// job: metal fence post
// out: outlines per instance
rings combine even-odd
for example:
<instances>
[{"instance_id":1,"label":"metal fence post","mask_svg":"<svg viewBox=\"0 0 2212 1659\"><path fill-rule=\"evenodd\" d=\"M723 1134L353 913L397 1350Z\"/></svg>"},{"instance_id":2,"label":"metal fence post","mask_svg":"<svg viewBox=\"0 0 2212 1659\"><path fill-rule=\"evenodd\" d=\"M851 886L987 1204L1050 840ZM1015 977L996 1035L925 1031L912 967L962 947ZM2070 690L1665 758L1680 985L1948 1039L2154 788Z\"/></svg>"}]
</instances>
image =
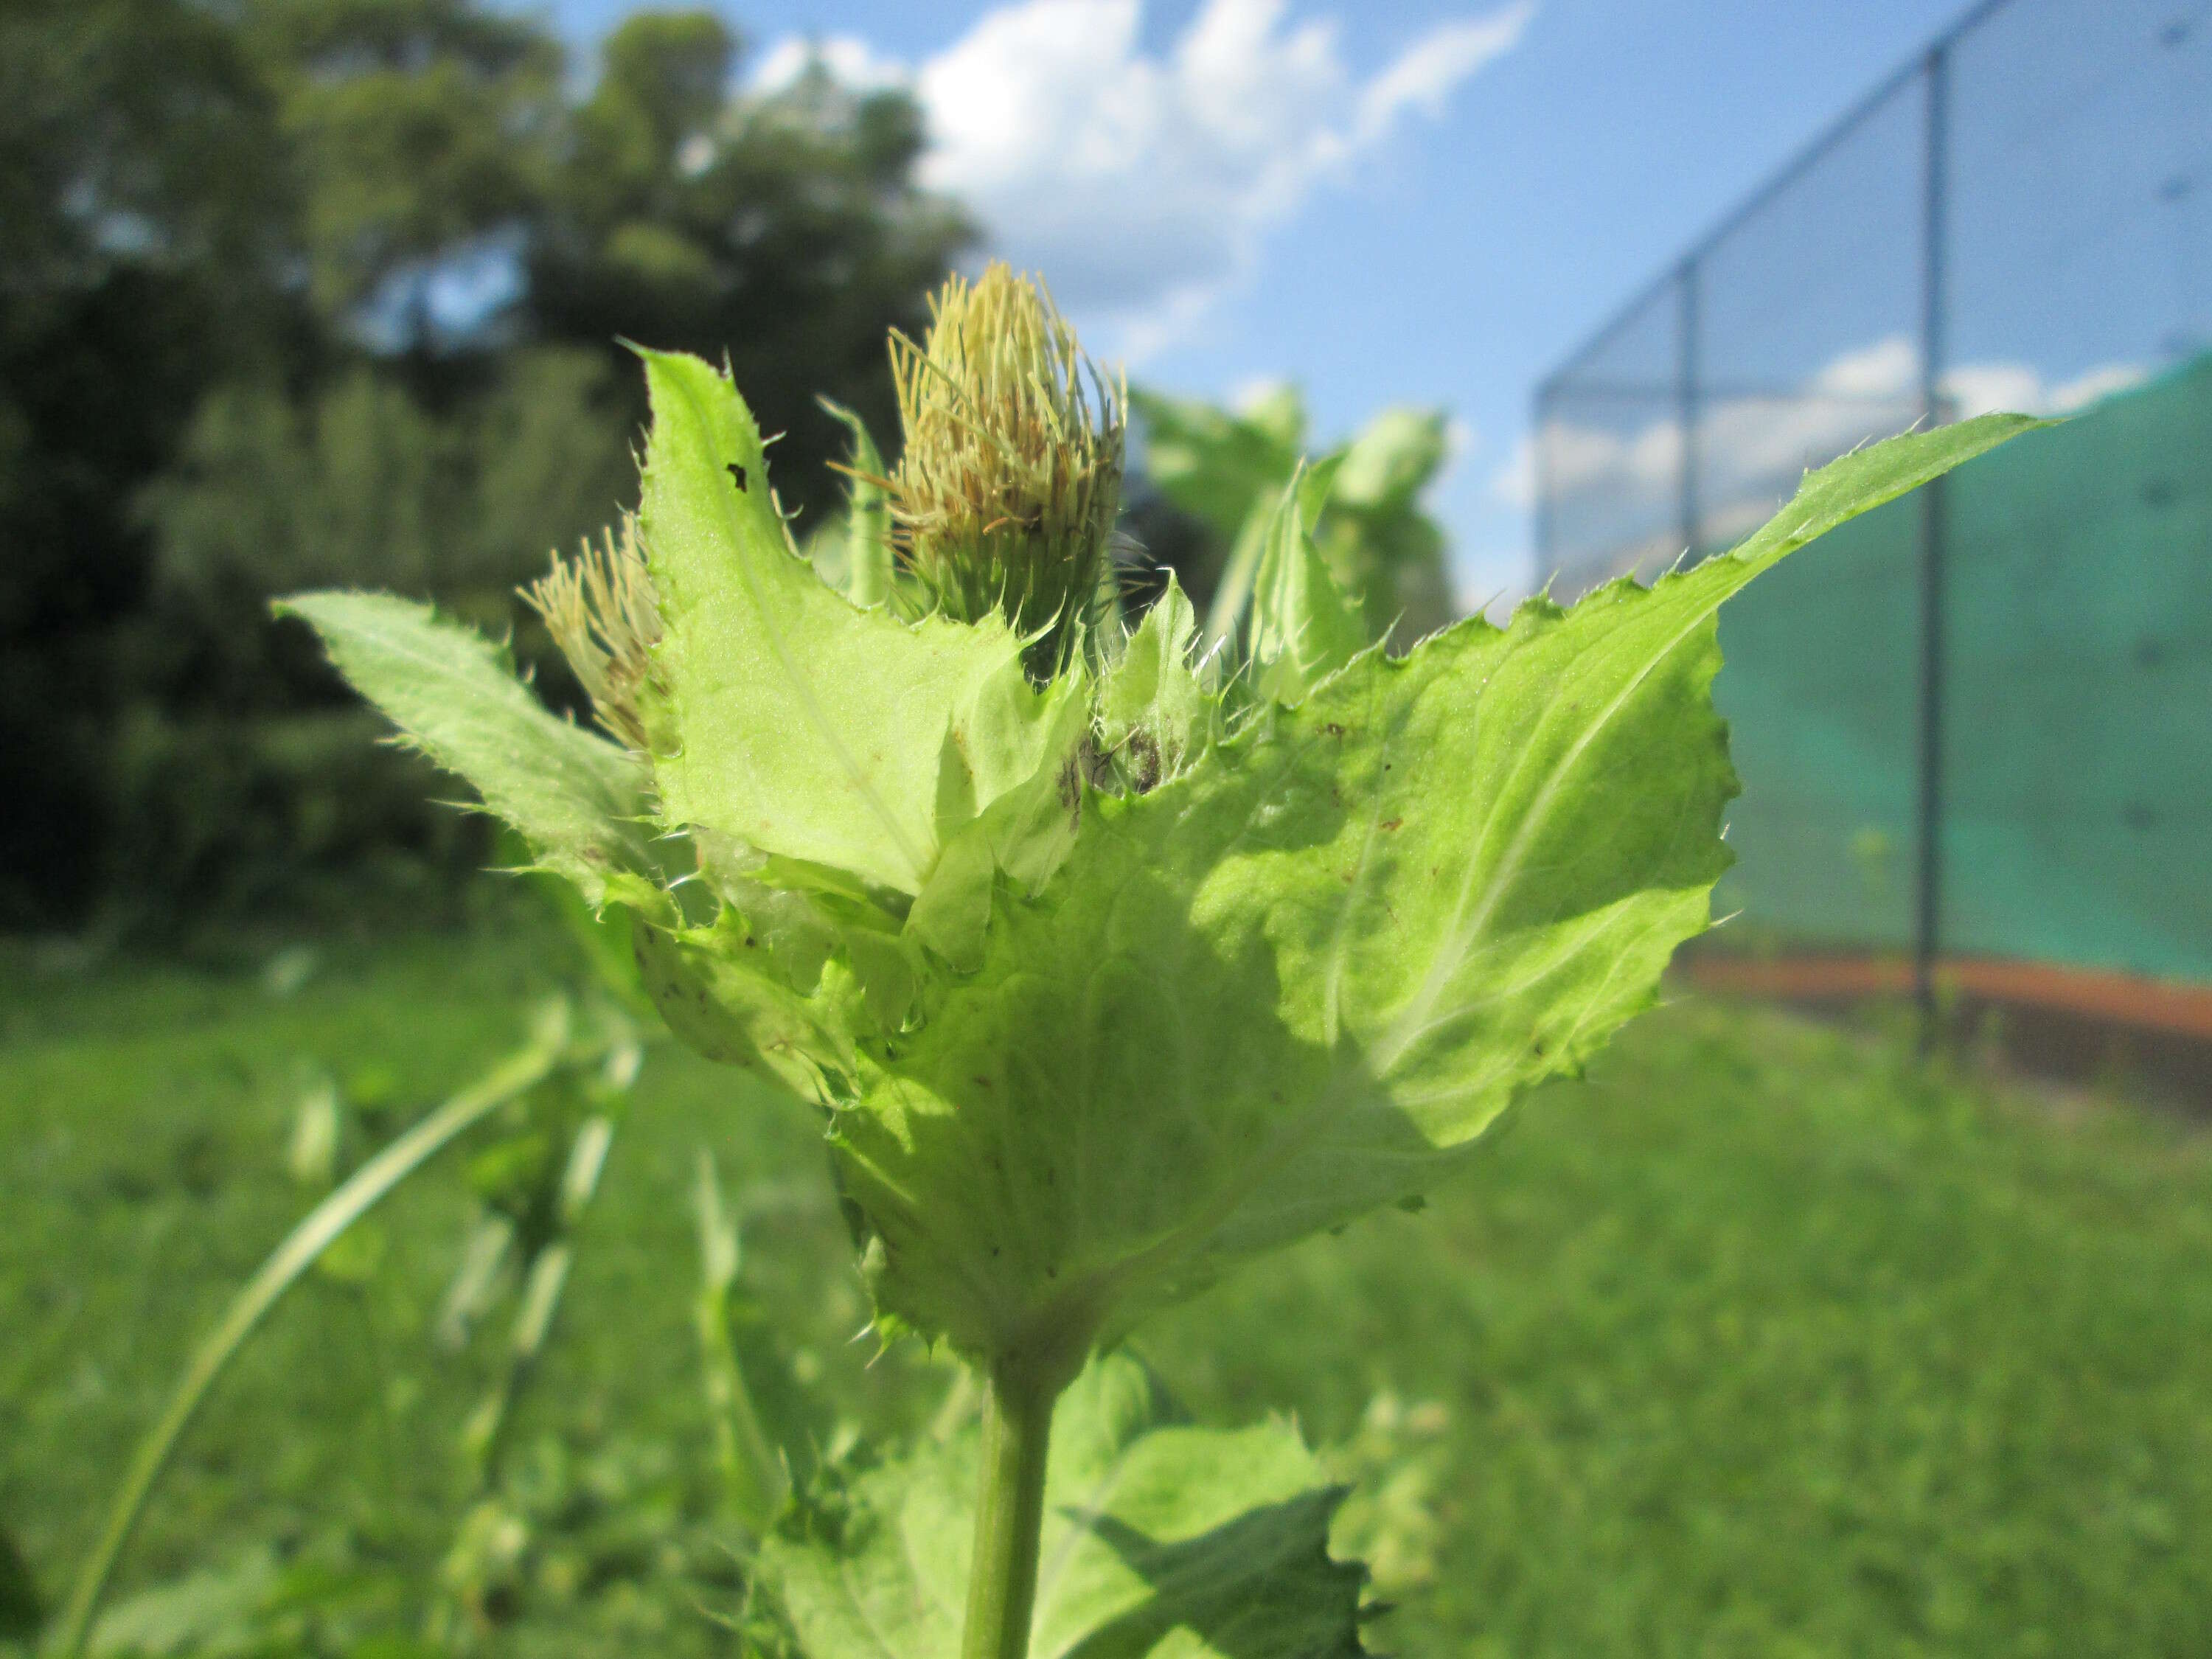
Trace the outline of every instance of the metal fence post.
<instances>
[{"instance_id":1,"label":"metal fence post","mask_svg":"<svg viewBox=\"0 0 2212 1659\"><path fill-rule=\"evenodd\" d=\"M1936 975L1941 940L1942 785L1946 523L1944 481L1939 478L1921 490L1919 568L1921 646L1919 665L1916 901L1913 981L1923 1046L1935 1038L1937 1014ZM1926 147L1923 193L1921 384L1922 421L1930 428L1942 421L1942 382L1944 353L1945 255L1948 234L1948 41L1932 46L1926 58Z\"/></svg>"}]
</instances>

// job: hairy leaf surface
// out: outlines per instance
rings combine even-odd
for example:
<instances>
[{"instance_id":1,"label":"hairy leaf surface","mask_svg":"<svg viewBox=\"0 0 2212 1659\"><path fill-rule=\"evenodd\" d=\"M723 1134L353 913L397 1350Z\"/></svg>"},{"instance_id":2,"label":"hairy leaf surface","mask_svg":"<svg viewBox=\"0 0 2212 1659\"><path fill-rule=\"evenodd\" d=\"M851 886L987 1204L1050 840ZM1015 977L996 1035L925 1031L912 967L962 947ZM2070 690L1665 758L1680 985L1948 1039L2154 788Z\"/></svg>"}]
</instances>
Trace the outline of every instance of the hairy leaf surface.
<instances>
[{"instance_id":1,"label":"hairy leaf surface","mask_svg":"<svg viewBox=\"0 0 2212 1659\"><path fill-rule=\"evenodd\" d=\"M890 513L882 480L885 469L881 455L864 421L857 412L825 398L822 407L849 428L854 441L849 465L852 471L847 512L843 592L853 604L865 610L883 604L890 593L893 578Z\"/></svg>"},{"instance_id":2,"label":"hairy leaf surface","mask_svg":"<svg viewBox=\"0 0 2212 1659\"><path fill-rule=\"evenodd\" d=\"M1261 693L1285 705L1302 700L1319 681L1342 667L1369 642L1364 623L1344 597L1308 532L1322 501L1308 501L1310 494L1325 498L1334 468L1323 474L1304 476L1285 488L1276 503L1261 547L1251 605L1250 654L1255 678Z\"/></svg>"},{"instance_id":3,"label":"hairy leaf surface","mask_svg":"<svg viewBox=\"0 0 2212 1659\"><path fill-rule=\"evenodd\" d=\"M1164 777L1174 775L1207 736L1212 712L1202 683L1189 659L1197 624L1194 610L1170 570L1164 590L1130 638L1122 656L1100 689L1097 707L1098 738L1103 750L1120 769L1126 781L1138 793L1148 791Z\"/></svg>"},{"instance_id":4,"label":"hairy leaf surface","mask_svg":"<svg viewBox=\"0 0 2212 1659\"><path fill-rule=\"evenodd\" d=\"M847 1182L881 1235L877 1294L888 1310L975 1353L1000 1352L1045 1324L1087 1322L1111 1332L1243 1257L1425 1188L1525 1088L1579 1066L1625 1019L1649 1005L1674 947L1707 925L1709 890L1729 860L1717 830L1735 782L1708 689L1719 664L1715 613L1729 596L1798 545L2022 429L2019 418L1992 417L1876 447L1826 468L1742 549L1644 589L1622 580L1568 610L1532 600L1504 630L1473 618L1399 659L1364 653L1293 708L1265 712L1181 777L1146 795L1089 798L1075 848L1038 902L1001 899L980 973L951 988L923 1030L864 1075L863 1103L836 1119Z\"/></svg>"},{"instance_id":5,"label":"hairy leaf surface","mask_svg":"<svg viewBox=\"0 0 2212 1659\"><path fill-rule=\"evenodd\" d=\"M645 353L654 419L646 458L641 529L666 630L656 657L671 690L681 751L656 757L655 773L668 819L713 829L764 851L842 869L902 894L919 892L941 846L937 813L939 760L957 720L1019 655L1019 641L995 617L969 627L933 617L909 625L881 607L859 611L793 552L769 495L762 441L752 416L727 379L696 357Z\"/></svg>"},{"instance_id":6,"label":"hairy leaf surface","mask_svg":"<svg viewBox=\"0 0 2212 1659\"><path fill-rule=\"evenodd\" d=\"M440 765L471 782L489 810L521 833L543 866L574 882L595 905L605 896L607 878L617 872L650 871L641 820L647 811L647 778L640 761L612 742L549 712L514 674L502 653L472 629L441 620L426 606L386 595L327 591L278 601L278 611L300 617L315 629L341 674Z\"/></svg>"},{"instance_id":7,"label":"hairy leaf surface","mask_svg":"<svg viewBox=\"0 0 2212 1659\"><path fill-rule=\"evenodd\" d=\"M1358 1632L1364 1569L1328 1558L1328 1525L1340 1499L1292 1429L1279 1422L1231 1432L1172 1424L1141 1365L1124 1357L1097 1363L1064 1396L1055 1415L1031 1656L1043 1659L1351 1659L1364 1651ZM840 1541L770 1539L760 1560L809 1659L919 1659L957 1652L971 1540L978 1439L974 1430L865 1474L854 1487Z\"/></svg>"}]
</instances>

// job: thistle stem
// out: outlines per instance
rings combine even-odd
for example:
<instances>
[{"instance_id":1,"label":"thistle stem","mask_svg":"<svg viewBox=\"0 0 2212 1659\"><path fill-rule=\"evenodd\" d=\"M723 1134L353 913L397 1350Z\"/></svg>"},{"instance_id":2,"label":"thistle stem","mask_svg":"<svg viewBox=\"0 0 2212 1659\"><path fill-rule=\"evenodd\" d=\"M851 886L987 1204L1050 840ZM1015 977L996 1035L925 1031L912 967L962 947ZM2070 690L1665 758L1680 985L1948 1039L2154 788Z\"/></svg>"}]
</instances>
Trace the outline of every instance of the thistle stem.
<instances>
[{"instance_id":1,"label":"thistle stem","mask_svg":"<svg viewBox=\"0 0 2212 1659\"><path fill-rule=\"evenodd\" d=\"M1000 1367L991 1378L983 1420L981 1479L961 1659L1026 1659L1036 1588L1050 1425L1058 1389L1013 1367Z\"/></svg>"}]
</instances>

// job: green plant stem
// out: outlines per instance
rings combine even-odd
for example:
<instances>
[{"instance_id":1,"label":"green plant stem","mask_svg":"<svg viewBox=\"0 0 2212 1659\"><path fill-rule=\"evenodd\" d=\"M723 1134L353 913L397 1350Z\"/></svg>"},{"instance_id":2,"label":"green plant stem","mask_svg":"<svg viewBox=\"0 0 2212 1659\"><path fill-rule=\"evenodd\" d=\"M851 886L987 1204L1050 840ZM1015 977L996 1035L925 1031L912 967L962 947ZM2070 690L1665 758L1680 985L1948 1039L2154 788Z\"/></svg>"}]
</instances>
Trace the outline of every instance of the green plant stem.
<instances>
[{"instance_id":1,"label":"green plant stem","mask_svg":"<svg viewBox=\"0 0 2212 1659\"><path fill-rule=\"evenodd\" d=\"M1012 1368L1001 1368L993 1377L983 1419L981 1482L977 1505L962 1659L1026 1659L1036 1594L1051 1420L1058 1390Z\"/></svg>"},{"instance_id":2,"label":"green plant stem","mask_svg":"<svg viewBox=\"0 0 2212 1659\"><path fill-rule=\"evenodd\" d=\"M474 1084L419 1121L367 1163L297 1224L263 1264L196 1351L161 1416L140 1444L112 1504L99 1542L80 1571L58 1626L52 1650L62 1659L77 1659L83 1652L101 1596L149 1496L173 1450L216 1380L275 1304L335 1240L419 1166L462 1133L548 1074L559 1060L567 1039L567 1020L547 1020L532 1040Z\"/></svg>"}]
</instances>

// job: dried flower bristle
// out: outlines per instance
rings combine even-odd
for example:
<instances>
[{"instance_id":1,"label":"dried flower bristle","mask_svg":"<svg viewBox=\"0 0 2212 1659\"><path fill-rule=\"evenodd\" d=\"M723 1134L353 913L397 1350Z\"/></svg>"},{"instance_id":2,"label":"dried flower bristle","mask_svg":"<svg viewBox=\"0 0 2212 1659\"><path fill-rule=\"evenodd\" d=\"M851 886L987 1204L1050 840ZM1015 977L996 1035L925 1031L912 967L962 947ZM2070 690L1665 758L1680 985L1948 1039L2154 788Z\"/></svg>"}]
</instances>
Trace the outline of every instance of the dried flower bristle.
<instances>
[{"instance_id":1,"label":"dried flower bristle","mask_svg":"<svg viewBox=\"0 0 2212 1659\"><path fill-rule=\"evenodd\" d=\"M641 751L650 747L641 696L653 673L650 649L661 638L662 623L653 587L638 545L635 515L625 513L618 528L605 531L599 544L586 538L574 560L555 556L550 572L525 590L526 599L537 610L588 695L601 723L612 733Z\"/></svg>"},{"instance_id":2,"label":"dried flower bristle","mask_svg":"<svg viewBox=\"0 0 2212 1659\"><path fill-rule=\"evenodd\" d=\"M1106 382L1041 285L996 263L972 284L954 276L932 301L933 322L923 346L895 331L890 346L905 446L890 490L894 540L903 558L946 613L970 622L999 610L1018 631L1036 635L1048 664L1067 635L1066 624L1091 606L1107 573L1108 543L1119 503L1126 426L1126 389Z\"/></svg>"}]
</instances>

